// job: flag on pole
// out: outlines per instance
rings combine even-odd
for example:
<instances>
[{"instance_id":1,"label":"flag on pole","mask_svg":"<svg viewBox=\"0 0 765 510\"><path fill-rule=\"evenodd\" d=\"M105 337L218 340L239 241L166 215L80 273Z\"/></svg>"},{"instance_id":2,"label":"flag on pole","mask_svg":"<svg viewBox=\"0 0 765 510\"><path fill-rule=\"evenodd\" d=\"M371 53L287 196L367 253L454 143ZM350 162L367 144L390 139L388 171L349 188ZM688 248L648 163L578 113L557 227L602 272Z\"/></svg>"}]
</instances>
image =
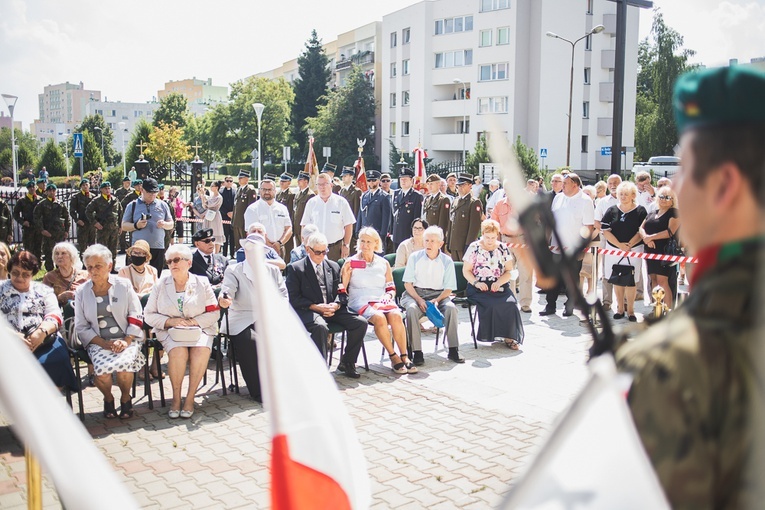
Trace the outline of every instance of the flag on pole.
<instances>
[{"instance_id":1,"label":"flag on pole","mask_svg":"<svg viewBox=\"0 0 765 510\"><path fill-rule=\"evenodd\" d=\"M354 168L356 171L356 186L363 192L367 191L368 189L365 172L365 167L363 158L360 154L359 157L354 164Z\"/></svg>"},{"instance_id":2,"label":"flag on pole","mask_svg":"<svg viewBox=\"0 0 765 510\"><path fill-rule=\"evenodd\" d=\"M424 159L428 156L425 150L419 144L412 152L414 156L414 170L415 174L413 187L420 192L426 189L425 181L427 177L426 172Z\"/></svg>"},{"instance_id":3,"label":"flag on pole","mask_svg":"<svg viewBox=\"0 0 765 510\"><path fill-rule=\"evenodd\" d=\"M309 183L309 188L316 192L316 182L319 171L317 159L315 154L313 145L314 141L313 136L309 136L309 149L304 168L304 172L310 176Z\"/></svg>"},{"instance_id":4,"label":"flag on pole","mask_svg":"<svg viewBox=\"0 0 765 510\"><path fill-rule=\"evenodd\" d=\"M253 243L245 243L246 261L255 276L255 325L258 335L257 345L262 393L265 407L270 415L272 439L271 478L271 509L276 510L307 510L320 509L353 510L368 508L371 498L366 462L352 422L325 361L310 338L302 323L286 300L273 298L279 293L264 269L262 247Z\"/></svg>"},{"instance_id":5,"label":"flag on pole","mask_svg":"<svg viewBox=\"0 0 765 510\"><path fill-rule=\"evenodd\" d=\"M669 505L635 428L621 388L613 357L604 355L589 362L593 372L589 381L555 428L527 471L509 494L501 509L559 509L573 508L593 510L619 509L669 509Z\"/></svg>"}]
</instances>

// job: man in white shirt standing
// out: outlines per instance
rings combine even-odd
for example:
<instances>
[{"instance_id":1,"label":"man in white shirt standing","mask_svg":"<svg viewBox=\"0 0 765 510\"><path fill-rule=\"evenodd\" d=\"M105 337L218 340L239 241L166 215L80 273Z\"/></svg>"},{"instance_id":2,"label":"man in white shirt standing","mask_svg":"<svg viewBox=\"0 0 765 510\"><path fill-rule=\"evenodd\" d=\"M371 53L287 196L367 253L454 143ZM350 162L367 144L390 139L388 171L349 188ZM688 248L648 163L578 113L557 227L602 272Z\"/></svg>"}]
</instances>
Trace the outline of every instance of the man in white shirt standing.
<instances>
[{"instance_id":1,"label":"man in white shirt standing","mask_svg":"<svg viewBox=\"0 0 765 510\"><path fill-rule=\"evenodd\" d=\"M655 199L655 190L651 182L651 176L649 172L641 171L635 175L635 180L638 190L637 203L642 206L648 211Z\"/></svg>"},{"instance_id":2,"label":"man in white shirt standing","mask_svg":"<svg viewBox=\"0 0 765 510\"><path fill-rule=\"evenodd\" d=\"M266 245L274 249L283 257L283 246L292 236L292 227L289 213L286 207L275 200L276 192L276 186L273 179L263 179L259 190L261 199L248 206L244 214L244 224L246 228L256 222L262 223L266 229Z\"/></svg>"},{"instance_id":3,"label":"man in white shirt standing","mask_svg":"<svg viewBox=\"0 0 765 510\"><path fill-rule=\"evenodd\" d=\"M607 186L610 193L596 201L594 216L594 227L597 234L601 233L601 221L605 213L611 206L618 205L617 189L622 180L618 174L611 174L607 180ZM613 285L608 282L606 278L602 278L602 282L603 296L602 301L605 309L610 309L612 303L613 289ZM600 248L604 249L606 245L605 237L601 236ZM600 257L601 265L601 274L603 274L602 265L603 256Z\"/></svg>"},{"instance_id":4,"label":"man in white shirt standing","mask_svg":"<svg viewBox=\"0 0 765 510\"><path fill-rule=\"evenodd\" d=\"M318 174L317 180L318 196L306 203L305 210L301 220L301 226L312 224L316 225L321 233L328 239L328 259L336 262L340 258L348 258L350 250L350 243L356 221L349 203L345 198L332 192L333 184L331 176L327 173Z\"/></svg>"},{"instance_id":5,"label":"man in white shirt standing","mask_svg":"<svg viewBox=\"0 0 765 510\"><path fill-rule=\"evenodd\" d=\"M582 265L583 253L576 253L585 239L591 239L594 222L594 207L591 199L583 193L581 180L577 174L569 173L564 177L562 193L556 194L552 204L552 210L555 220L557 233L560 237L560 244L554 235L551 241L553 251L559 253L563 251L568 255L575 258L575 275L579 275ZM544 310L539 313L543 316L555 314L557 298L560 288L553 288L546 293L547 304ZM564 317L573 315L574 302L571 291L564 305Z\"/></svg>"},{"instance_id":6,"label":"man in white shirt standing","mask_svg":"<svg viewBox=\"0 0 765 510\"><path fill-rule=\"evenodd\" d=\"M498 201L505 197L505 193L503 189L500 188L500 182L496 179L492 179L489 183L489 187L490 195L486 201L486 208L485 215L490 218L492 210L495 206Z\"/></svg>"}]
</instances>

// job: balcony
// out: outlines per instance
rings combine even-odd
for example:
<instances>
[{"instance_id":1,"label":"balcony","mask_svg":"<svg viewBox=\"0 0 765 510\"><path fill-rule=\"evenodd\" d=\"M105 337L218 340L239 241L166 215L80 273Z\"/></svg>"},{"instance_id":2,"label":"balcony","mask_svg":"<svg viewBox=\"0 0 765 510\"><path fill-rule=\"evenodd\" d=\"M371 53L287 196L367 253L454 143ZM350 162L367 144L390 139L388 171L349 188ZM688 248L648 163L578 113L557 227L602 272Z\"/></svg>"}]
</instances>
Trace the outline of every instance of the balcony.
<instances>
[{"instance_id":1,"label":"balcony","mask_svg":"<svg viewBox=\"0 0 765 510\"><path fill-rule=\"evenodd\" d=\"M616 24L617 26L616 14L607 13L603 15L603 24L605 28L604 33L610 35L616 35Z\"/></svg>"},{"instance_id":2,"label":"balcony","mask_svg":"<svg viewBox=\"0 0 765 510\"><path fill-rule=\"evenodd\" d=\"M463 146L463 135L460 133L450 134L435 134L431 135L431 141L429 149L437 151L461 151ZM465 133L465 142L469 151L472 147L471 142L471 133Z\"/></svg>"},{"instance_id":3,"label":"balcony","mask_svg":"<svg viewBox=\"0 0 765 510\"><path fill-rule=\"evenodd\" d=\"M441 100L441 101L432 101L432 112L431 110L432 117L438 118L449 117L462 117L463 115L470 116L471 110L470 101L456 100Z\"/></svg>"},{"instance_id":4,"label":"balcony","mask_svg":"<svg viewBox=\"0 0 765 510\"><path fill-rule=\"evenodd\" d=\"M374 51L369 50L360 52L348 58L341 54L341 59L335 64L336 71L348 69L354 64L361 65L374 63Z\"/></svg>"},{"instance_id":5,"label":"balcony","mask_svg":"<svg viewBox=\"0 0 765 510\"><path fill-rule=\"evenodd\" d=\"M601 51L601 69L615 69L615 50L610 49L606 49Z\"/></svg>"},{"instance_id":6,"label":"balcony","mask_svg":"<svg viewBox=\"0 0 765 510\"><path fill-rule=\"evenodd\" d=\"M609 117L607 118L599 117L597 120L597 135L602 136L611 136L613 127L613 119Z\"/></svg>"},{"instance_id":7,"label":"balcony","mask_svg":"<svg viewBox=\"0 0 765 510\"><path fill-rule=\"evenodd\" d=\"M614 82L601 82L599 85L599 101L604 102L614 102Z\"/></svg>"}]
</instances>

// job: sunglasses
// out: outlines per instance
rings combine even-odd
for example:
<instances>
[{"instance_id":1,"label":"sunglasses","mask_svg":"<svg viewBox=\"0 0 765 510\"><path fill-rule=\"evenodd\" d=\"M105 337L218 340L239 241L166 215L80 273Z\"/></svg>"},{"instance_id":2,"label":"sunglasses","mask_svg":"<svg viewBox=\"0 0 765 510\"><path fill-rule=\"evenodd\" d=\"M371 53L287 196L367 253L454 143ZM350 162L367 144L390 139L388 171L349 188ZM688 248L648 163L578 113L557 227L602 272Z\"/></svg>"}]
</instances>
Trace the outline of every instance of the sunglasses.
<instances>
[{"instance_id":1,"label":"sunglasses","mask_svg":"<svg viewBox=\"0 0 765 510\"><path fill-rule=\"evenodd\" d=\"M381 182L386 183L391 182L391 180L389 179L384 179L382 180L381 181Z\"/></svg>"},{"instance_id":2,"label":"sunglasses","mask_svg":"<svg viewBox=\"0 0 765 510\"><path fill-rule=\"evenodd\" d=\"M662 200L672 200L673 197L672 196L664 195L659 195L659 197L658 198Z\"/></svg>"},{"instance_id":3,"label":"sunglasses","mask_svg":"<svg viewBox=\"0 0 765 510\"><path fill-rule=\"evenodd\" d=\"M206 238L208 239L203 239L199 241L208 244L213 242L214 240L214 238Z\"/></svg>"},{"instance_id":4,"label":"sunglasses","mask_svg":"<svg viewBox=\"0 0 765 510\"><path fill-rule=\"evenodd\" d=\"M326 255L330 252L329 251L328 249L322 250L314 250L313 248L309 247L307 248L317 256Z\"/></svg>"},{"instance_id":5,"label":"sunglasses","mask_svg":"<svg viewBox=\"0 0 765 510\"><path fill-rule=\"evenodd\" d=\"M172 259L167 259L166 261L168 265L175 264L179 263L181 261L188 260L186 259L181 257L177 257Z\"/></svg>"}]
</instances>

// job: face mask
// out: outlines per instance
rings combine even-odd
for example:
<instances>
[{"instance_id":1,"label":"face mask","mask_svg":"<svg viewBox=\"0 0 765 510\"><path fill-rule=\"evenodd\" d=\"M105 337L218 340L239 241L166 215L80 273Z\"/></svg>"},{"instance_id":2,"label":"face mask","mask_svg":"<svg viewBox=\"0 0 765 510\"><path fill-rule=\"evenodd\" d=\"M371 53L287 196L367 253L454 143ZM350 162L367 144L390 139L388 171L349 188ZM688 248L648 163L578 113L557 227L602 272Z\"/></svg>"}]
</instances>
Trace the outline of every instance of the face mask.
<instances>
[{"instance_id":1,"label":"face mask","mask_svg":"<svg viewBox=\"0 0 765 510\"><path fill-rule=\"evenodd\" d=\"M131 260L132 264L136 266L140 266L142 265L146 262L147 258L146 256L138 257L140 256L131 256Z\"/></svg>"}]
</instances>

